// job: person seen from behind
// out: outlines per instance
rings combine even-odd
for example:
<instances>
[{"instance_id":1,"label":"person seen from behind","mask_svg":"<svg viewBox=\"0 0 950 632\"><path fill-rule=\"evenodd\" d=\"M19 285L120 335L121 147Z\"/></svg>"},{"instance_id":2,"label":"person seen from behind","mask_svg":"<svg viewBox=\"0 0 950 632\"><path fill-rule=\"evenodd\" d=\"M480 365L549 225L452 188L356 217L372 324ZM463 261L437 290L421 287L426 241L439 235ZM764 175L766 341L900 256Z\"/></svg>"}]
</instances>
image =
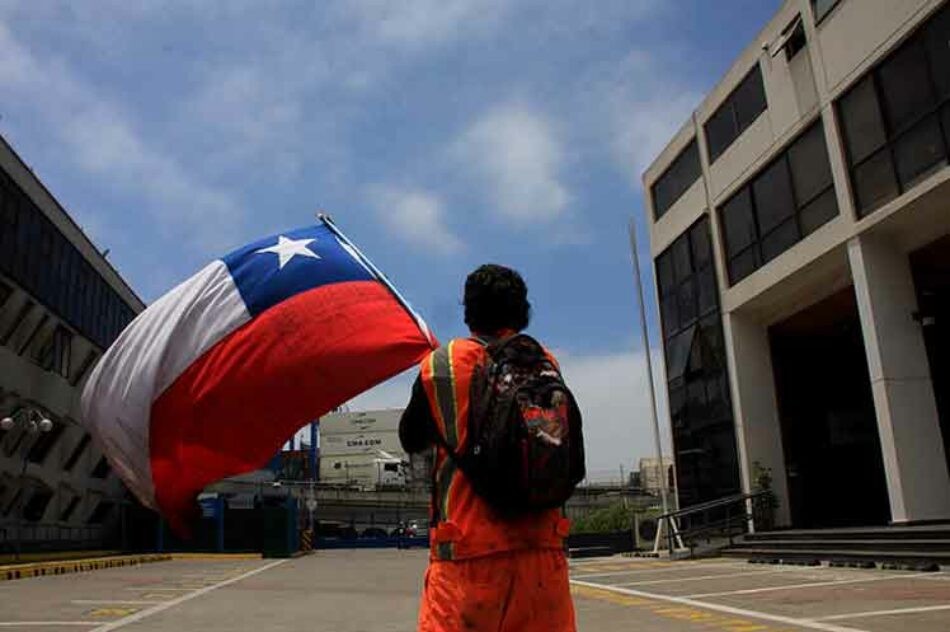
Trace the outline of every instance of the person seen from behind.
<instances>
[{"instance_id":1,"label":"person seen from behind","mask_svg":"<svg viewBox=\"0 0 950 632\"><path fill-rule=\"evenodd\" d=\"M556 359L533 339L521 333L529 324L531 309L524 280L511 268L490 264L479 267L467 277L464 290L465 322L472 336L454 340L425 357L399 428L400 440L407 453L417 453L435 446L430 537L430 563L426 572L418 622L418 632L572 632L576 630L563 542L570 525L560 509L585 473L580 411L562 378Z\"/></svg>"}]
</instances>

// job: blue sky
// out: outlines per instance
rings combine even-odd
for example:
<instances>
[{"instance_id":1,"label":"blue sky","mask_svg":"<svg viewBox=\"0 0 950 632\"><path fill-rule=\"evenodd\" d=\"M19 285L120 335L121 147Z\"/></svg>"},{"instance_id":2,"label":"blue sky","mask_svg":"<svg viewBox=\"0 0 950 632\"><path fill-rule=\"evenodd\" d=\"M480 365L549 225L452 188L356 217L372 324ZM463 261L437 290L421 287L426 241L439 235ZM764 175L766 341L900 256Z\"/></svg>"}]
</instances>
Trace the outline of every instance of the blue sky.
<instances>
[{"instance_id":1,"label":"blue sky","mask_svg":"<svg viewBox=\"0 0 950 632\"><path fill-rule=\"evenodd\" d=\"M530 331L559 352L586 414L590 470L605 477L653 452L626 227L633 215L643 224L640 173L781 3L777 0L599 0L592 2L557 0L363 0L308 2L56 2L0 2L0 130L145 300L152 300L213 258L256 238L310 222L314 211L323 207L412 301L441 339L462 335L461 285L466 273L484 261L504 263L519 269L527 279L536 314ZM398 406L408 397L407 375L358 398L357 407Z\"/></svg>"}]
</instances>

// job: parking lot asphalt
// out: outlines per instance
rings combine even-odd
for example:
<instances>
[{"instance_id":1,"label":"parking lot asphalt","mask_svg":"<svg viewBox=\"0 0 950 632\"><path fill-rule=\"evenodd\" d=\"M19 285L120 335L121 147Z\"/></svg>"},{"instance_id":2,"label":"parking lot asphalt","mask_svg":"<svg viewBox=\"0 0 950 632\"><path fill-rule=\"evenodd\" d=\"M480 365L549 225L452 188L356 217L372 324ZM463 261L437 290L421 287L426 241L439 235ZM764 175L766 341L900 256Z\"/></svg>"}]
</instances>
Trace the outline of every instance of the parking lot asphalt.
<instances>
[{"instance_id":1,"label":"parking lot asphalt","mask_svg":"<svg viewBox=\"0 0 950 632\"><path fill-rule=\"evenodd\" d=\"M0 583L0 630L58 631L69 630L172 632L253 630L258 631L325 630L335 632L391 631L412 632L427 558L425 550L320 551L310 556L288 560L175 560L136 567L114 568L73 575L28 578ZM950 569L933 573L842 568L752 565L740 560L671 561L617 557L572 561L571 574L579 631L686 632L690 631L765 632L820 630L828 632L950 632Z\"/></svg>"}]
</instances>

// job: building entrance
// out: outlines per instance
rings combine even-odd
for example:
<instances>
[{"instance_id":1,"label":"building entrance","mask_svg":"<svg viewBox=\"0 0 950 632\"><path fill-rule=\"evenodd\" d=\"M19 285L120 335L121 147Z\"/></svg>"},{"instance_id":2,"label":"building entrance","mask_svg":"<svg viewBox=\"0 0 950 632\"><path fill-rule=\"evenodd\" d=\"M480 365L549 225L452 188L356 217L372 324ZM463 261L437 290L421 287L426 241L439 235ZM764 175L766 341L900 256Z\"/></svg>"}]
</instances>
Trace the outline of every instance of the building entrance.
<instances>
[{"instance_id":1,"label":"building entrance","mask_svg":"<svg viewBox=\"0 0 950 632\"><path fill-rule=\"evenodd\" d=\"M793 528L813 528L877 525L888 524L890 513L882 455L860 322L853 288L849 287L771 327L769 332L789 492L789 507Z\"/></svg>"},{"instance_id":2,"label":"building entrance","mask_svg":"<svg viewBox=\"0 0 950 632\"><path fill-rule=\"evenodd\" d=\"M950 236L945 236L911 254L910 258L917 295L919 309L915 317L921 326L925 343L944 445L950 467Z\"/></svg>"}]
</instances>

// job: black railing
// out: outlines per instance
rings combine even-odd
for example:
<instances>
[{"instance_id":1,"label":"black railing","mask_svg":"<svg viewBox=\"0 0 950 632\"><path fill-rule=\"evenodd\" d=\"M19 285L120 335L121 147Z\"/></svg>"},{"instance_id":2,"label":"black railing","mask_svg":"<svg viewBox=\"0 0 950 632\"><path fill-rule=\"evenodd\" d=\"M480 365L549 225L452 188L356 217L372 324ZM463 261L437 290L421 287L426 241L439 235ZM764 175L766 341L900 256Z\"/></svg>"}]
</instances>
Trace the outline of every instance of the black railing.
<instances>
[{"instance_id":1,"label":"black railing","mask_svg":"<svg viewBox=\"0 0 950 632\"><path fill-rule=\"evenodd\" d=\"M754 528L762 530L771 528L774 521L775 496L771 491L765 490L747 494L738 494L699 504L661 515L657 520L658 528L663 528L668 550L672 553L678 549L688 548L691 556L695 555L696 548L704 544L711 546L715 543L732 544L736 536L747 534Z\"/></svg>"}]
</instances>

